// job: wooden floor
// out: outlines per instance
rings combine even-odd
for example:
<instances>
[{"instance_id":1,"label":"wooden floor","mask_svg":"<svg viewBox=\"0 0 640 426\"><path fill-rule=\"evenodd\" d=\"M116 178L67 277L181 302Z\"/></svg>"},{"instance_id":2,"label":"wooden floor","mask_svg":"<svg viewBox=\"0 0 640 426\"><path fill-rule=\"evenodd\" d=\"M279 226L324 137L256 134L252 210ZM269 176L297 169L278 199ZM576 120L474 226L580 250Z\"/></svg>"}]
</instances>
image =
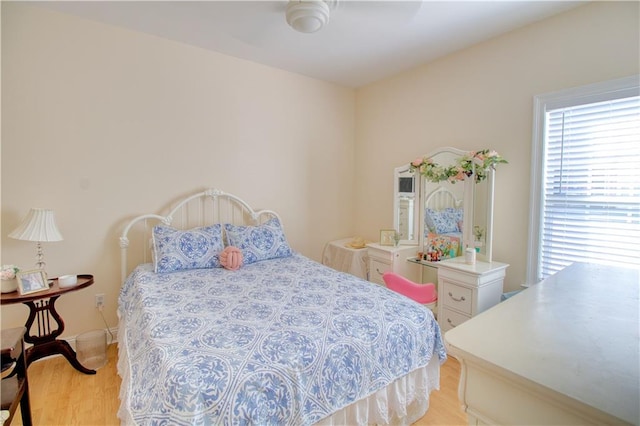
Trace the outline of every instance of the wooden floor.
<instances>
[{"instance_id":1,"label":"wooden floor","mask_svg":"<svg viewBox=\"0 0 640 426\"><path fill-rule=\"evenodd\" d=\"M61 356L47 358L31 364L28 369L33 425L38 426L97 425L120 425L117 415L119 404L120 379L117 373L117 344L109 345L107 352L109 362L94 375L86 375L77 371ZM11 425L23 425L20 416L17 411Z\"/></svg>"},{"instance_id":2,"label":"wooden floor","mask_svg":"<svg viewBox=\"0 0 640 426\"><path fill-rule=\"evenodd\" d=\"M460 374L460 363L454 358L449 356L446 362L441 366L440 375L440 390L434 391L430 394L430 405L426 414L413 425L416 426L441 425L456 426L463 425L467 425L467 415L462 411L458 396L458 386Z\"/></svg>"},{"instance_id":3,"label":"wooden floor","mask_svg":"<svg viewBox=\"0 0 640 426\"><path fill-rule=\"evenodd\" d=\"M117 373L117 345L108 346L108 364L97 370L97 375L85 375L72 368L63 357L53 357L33 363L29 368L30 391L32 408L33 424L41 426L76 425L119 425L118 415L120 379ZM440 390L432 392L430 400L430 407L426 415L413 426L440 425L466 425L466 415L461 411L457 396L457 391L460 368L458 361L450 356L441 369L441 381ZM11 425L22 425L18 411Z\"/></svg>"}]
</instances>

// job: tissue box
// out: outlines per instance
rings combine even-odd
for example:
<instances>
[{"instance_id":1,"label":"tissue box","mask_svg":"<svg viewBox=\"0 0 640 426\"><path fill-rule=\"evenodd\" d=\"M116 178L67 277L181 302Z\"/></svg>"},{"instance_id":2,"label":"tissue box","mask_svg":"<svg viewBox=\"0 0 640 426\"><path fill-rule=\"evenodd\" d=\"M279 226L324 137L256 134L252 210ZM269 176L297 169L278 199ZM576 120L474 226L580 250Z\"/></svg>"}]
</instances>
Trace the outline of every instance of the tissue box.
<instances>
[{"instance_id":1,"label":"tissue box","mask_svg":"<svg viewBox=\"0 0 640 426\"><path fill-rule=\"evenodd\" d=\"M77 275L65 275L58 277L58 283L60 288L70 287L76 285L77 283Z\"/></svg>"}]
</instances>

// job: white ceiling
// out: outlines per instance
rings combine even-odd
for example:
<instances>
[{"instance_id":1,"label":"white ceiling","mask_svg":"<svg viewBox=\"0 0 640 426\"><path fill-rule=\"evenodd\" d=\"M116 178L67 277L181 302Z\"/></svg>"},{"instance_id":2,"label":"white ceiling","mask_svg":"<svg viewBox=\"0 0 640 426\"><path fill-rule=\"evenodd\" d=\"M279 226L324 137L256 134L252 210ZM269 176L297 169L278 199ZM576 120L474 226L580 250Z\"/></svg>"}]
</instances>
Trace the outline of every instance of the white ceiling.
<instances>
[{"instance_id":1,"label":"white ceiling","mask_svg":"<svg viewBox=\"0 0 640 426\"><path fill-rule=\"evenodd\" d=\"M426 1L374 1L340 0L333 11L328 24L318 32L311 34L298 33L287 25L284 12L288 1L105 1L33 2L38 6L177 41L350 87L359 87L523 26L580 5L586 1Z\"/></svg>"}]
</instances>

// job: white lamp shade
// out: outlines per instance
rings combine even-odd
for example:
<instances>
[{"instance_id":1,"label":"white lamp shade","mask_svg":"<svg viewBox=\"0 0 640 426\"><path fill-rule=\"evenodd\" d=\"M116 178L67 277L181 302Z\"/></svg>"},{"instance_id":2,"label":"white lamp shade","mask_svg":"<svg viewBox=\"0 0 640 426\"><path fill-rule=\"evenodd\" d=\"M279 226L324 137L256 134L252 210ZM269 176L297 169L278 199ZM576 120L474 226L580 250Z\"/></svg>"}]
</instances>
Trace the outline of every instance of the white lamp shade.
<instances>
[{"instance_id":1,"label":"white lamp shade","mask_svg":"<svg viewBox=\"0 0 640 426\"><path fill-rule=\"evenodd\" d=\"M50 209L44 209L32 208L17 228L9 234L10 238L27 241L48 242L61 241L63 238L56 225L54 211Z\"/></svg>"}]
</instances>

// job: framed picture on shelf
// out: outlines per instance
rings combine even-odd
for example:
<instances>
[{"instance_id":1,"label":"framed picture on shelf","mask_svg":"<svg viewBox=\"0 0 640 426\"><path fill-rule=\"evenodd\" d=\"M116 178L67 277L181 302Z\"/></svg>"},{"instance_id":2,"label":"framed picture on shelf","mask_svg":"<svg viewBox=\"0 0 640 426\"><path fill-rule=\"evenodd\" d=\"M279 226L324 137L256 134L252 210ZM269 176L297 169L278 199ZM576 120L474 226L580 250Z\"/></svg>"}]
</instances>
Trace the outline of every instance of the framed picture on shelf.
<instances>
[{"instance_id":1,"label":"framed picture on shelf","mask_svg":"<svg viewBox=\"0 0 640 426\"><path fill-rule=\"evenodd\" d=\"M384 229L380 230L380 245L385 246L394 246L395 244L395 230L393 229Z\"/></svg>"},{"instance_id":2,"label":"framed picture on shelf","mask_svg":"<svg viewBox=\"0 0 640 426\"><path fill-rule=\"evenodd\" d=\"M43 270L33 270L29 271L20 272L16 273L16 277L18 284L18 289L20 294L23 295L48 290L49 288L45 273Z\"/></svg>"}]
</instances>

